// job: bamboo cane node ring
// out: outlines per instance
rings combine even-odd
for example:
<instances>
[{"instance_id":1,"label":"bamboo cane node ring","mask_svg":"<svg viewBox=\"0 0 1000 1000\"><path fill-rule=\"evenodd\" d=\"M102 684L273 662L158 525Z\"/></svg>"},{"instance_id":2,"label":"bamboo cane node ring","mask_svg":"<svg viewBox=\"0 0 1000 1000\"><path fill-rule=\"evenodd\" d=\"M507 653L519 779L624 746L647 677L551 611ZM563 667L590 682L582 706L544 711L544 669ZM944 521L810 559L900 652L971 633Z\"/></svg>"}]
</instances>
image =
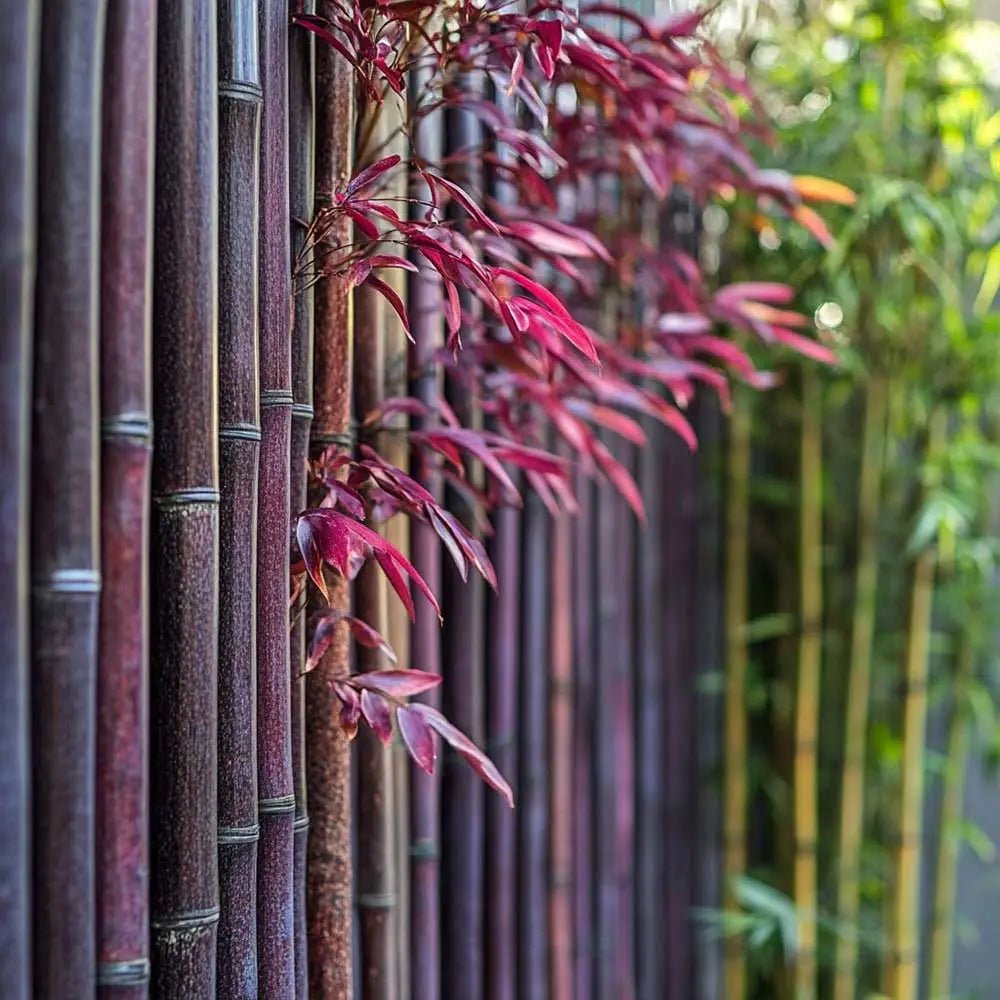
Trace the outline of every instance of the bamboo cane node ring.
<instances>
[{"instance_id":1,"label":"bamboo cane node ring","mask_svg":"<svg viewBox=\"0 0 1000 1000\"><path fill-rule=\"evenodd\" d=\"M409 853L411 858L419 860L427 860L434 861L440 858L439 846L437 842L430 839L424 838L413 841L411 844Z\"/></svg>"},{"instance_id":2,"label":"bamboo cane node ring","mask_svg":"<svg viewBox=\"0 0 1000 1000\"><path fill-rule=\"evenodd\" d=\"M216 906L200 910L190 911L186 913L151 920L151 927L157 930L182 930L215 925L220 920L220 908Z\"/></svg>"},{"instance_id":3,"label":"bamboo cane node ring","mask_svg":"<svg viewBox=\"0 0 1000 1000\"><path fill-rule=\"evenodd\" d=\"M311 438L313 444L322 446L333 445L343 448L352 448L356 439L353 431L341 432L326 432L314 431Z\"/></svg>"},{"instance_id":4,"label":"bamboo cane node ring","mask_svg":"<svg viewBox=\"0 0 1000 1000\"><path fill-rule=\"evenodd\" d=\"M97 986L110 987L144 986L149 982L151 968L149 958L136 959L111 962L99 962L97 966L96 980Z\"/></svg>"},{"instance_id":5,"label":"bamboo cane node ring","mask_svg":"<svg viewBox=\"0 0 1000 1000\"><path fill-rule=\"evenodd\" d=\"M293 794L279 797L265 799L261 799L258 804L258 810L261 815L283 814L295 811L295 798Z\"/></svg>"},{"instance_id":6,"label":"bamboo cane node ring","mask_svg":"<svg viewBox=\"0 0 1000 1000\"><path fill-rule=\"evenodd\" d=\"M357 904L360 909L377 910L386 910L394 908L397 903L397 898L395 893L364 893L357 896Z\"/></svg>"},{"instance_id":7,"label":"bamboo cane node ring","mask_svg":"<svg viewBox=\"0 0 1000 1000\"><path fill-rule=\"evenodd\" d=\"M152 439L152 422L146 414L130 414L126 413L111 417L104 417L101 422L101 434L102 440L130 440L142 443L150 443Z\"/></svg>"},{"instance_id":8,"label":"bamboo cane node ring","mask_svg":"<svg viewBox=\"0 0 1000 1000\"><path fill-rule=\"evenodd\" d=\"M294 398L291 389L263 389L260 394L260 405L262 409L266 409L278 407L294 407Z\"/></svg>"},{"instance_id":9,"label":"bamboo cane node ring","mask_svg":"<svg viewBox=\"0 0 1000 1000\"><path fill-rule=\"evenodd\" d=\"M308 815L304 816L301 816L296 819L293 826L293 832L298 833L303 832L308 830L310 826L310 821Z\"/></svg>"},{"instance_id":10,"label":"bamboo cane node ring","mask_svg":"<svg viewBox=\"0 0 1000 1000\"><path fill-rule=\"evenodd\" d=\"M218 833L217 840L219 844L232 845L254 843L259 842L260 832L259 823L245 826L233 827L220 827Z\"/></svg>"},{"instance_id":11,"label":"bamboo cane node ring","mask_svg":"<svg viewBox=\"0 0 1000 1000\"><path fill-rule=\"evenodd\" d=\"M165 510L195 505L216 506L220 503L220 492L212 487L196 487L187 489L165 492L154 495L153 503L158 509Z\"/></svg>"},{"instance_id":12,"label":"bamboo cane node ring","mask_svg":"<svg viewBox=\"0 0 1000 1000\"><path fill-rule=\"evenodd\" d=\"M259 442L261 439L261 431L258 425L249 423L235 423L235 424L219 426L219 438L223 440L246 440Z\"/></svg>"},{"instance_id":13,"label":"bamboo cane node ring","mask_svg":"<svg viewBox=\"0 0 1000 1000\"><path fill-rule=\"evenodd\" d=\"M32 591L36 594L76 594L85 595L99 593L101 589L101 578L98 571L87 569L59 569L46 574L35 575L32 585Z\"/></svg>"},{"instance_id":14,"label":"bamboo cane node ring","mask_svg":"<svg viewBox=\"0 0 1000 1000\"><path fill-rule=\"evenodd\" d=\"M244 81L232 80L219 80L219 96L259 104L263 102L263 95L262 88L257 84Z\"/></svg>"},{"instance_id":15,"label":"bamboo cane node ring","mask_svg":"<svg viewBox=\"0 0 1000 1000\"><path fill-rule=\"evenodd\" d=\"M313 420L314 416L314 408L310 403L297 402L293 402L292 409L293 419Z\"/></svg>"}]
</instances>

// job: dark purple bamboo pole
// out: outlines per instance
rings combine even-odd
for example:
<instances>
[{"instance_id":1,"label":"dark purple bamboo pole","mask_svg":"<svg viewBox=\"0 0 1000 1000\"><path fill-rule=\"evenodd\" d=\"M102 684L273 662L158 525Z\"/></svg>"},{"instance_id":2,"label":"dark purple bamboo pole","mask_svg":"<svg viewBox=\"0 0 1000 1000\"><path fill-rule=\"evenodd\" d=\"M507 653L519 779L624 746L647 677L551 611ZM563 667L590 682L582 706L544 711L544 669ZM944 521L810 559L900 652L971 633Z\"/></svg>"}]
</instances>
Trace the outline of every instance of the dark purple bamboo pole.
<instances>
[{"instance_id":1,"label":"dark purple bamboo pole","mask_svg":"<svg viewBox=\"0 0 1000 1000\"><path fill-rule=\"evenodd\" d=\"M593 744L595 728L595 632L594 617L595 595L594 576L595 490L589 476L577 470L574 492L580 507L574 525L572 562L573 574L574 734L574 939L575 945L574 1000L589 1000L593 993L594 943L594 828L593 809L594 801Z\"/></svg>"},{"instance_id":2,"label":"dark purple bamboo pole","mask_svg":"<svg viewBox=\"0 0 1000 1000\"><path fill-rule=\"evenodd\" d=\"M293 399L291 377L291 300L288 157L288 0L260 0L258 19L262 94L260 157L259 355L261 390L261 450L259 474L259 496L257 586L258 759L260 834L257 901L259 978L262 996L283 998L293 996L295 987L294 946L294 833L295 811L291 742L291 683L288 635L290 462L290 443Z\"/></svg>"},{"instance_id":3,"label":"dark purple bamboo pole","mask_svg":"<svg viewBox=\"0 0 1000 1000\"><path fill-rule=\"evenodd\" d=\"M549 993L551 1000L573 1000L573 962L574 940L573 909L573 715L572 556L573 522L565 515L554 520L552 527L550 671L548 716L549 720L549 890L548 909L550 934Z\"/></svg>"},{"instance_id":4,"label":"dark purple bamboo pole","mask_svg":"<svg viewBox=\"0 0 1000 1000\"><path fill-rule=\"evenodd\" d=\"M216 363L217 291L217 86L216 9L214 0L193 0L160 17L158 27L153 362L155 440L153 462L151 685L152 726L151 922L153 937L153 990L156 995L212 998L215 994L216 933L219 910L217 845L217 660L218 504Z\"/></svg>"},{"instance_id":5,"label":"dark purple bamboo pole","mask_svg":"<svg viewBox=\"0 0 1000 1000\"><path fill-rule=\"evenodd\" d=\"M30 915L30 726L28 542L29 463L32 333L35 266L35 121L38 79L38 2L5 0L0 7L0 172L4 179L0 192L0 295L4 308L0 314L0 464L6 484L0 495L0 645L5 651L5 664L0 673L0 898L4 899L5 913L0 929L0 978L11 1000L28 1000L31 978Z\"/></svg>"},{"instance_id":6,"label":"dark purple bamboo pole","mask_svg":"<svg viewBox=\"0 0 1000 1000\"><path fill-rule=\"evenodd\" d=\"M261 95L258 62L256 0L221 0L218 11L219 43L219 451L220 501L218 753L220 773L218 792L220 907L217 962L217 987L220 996L255 997L258 989L256 896L259 831L257 767L256 620L257 487L260 440L257 349L258 303L257 287L258 154Z\"/></svg>"},{"instance_id":7,"label":"dark purple bamboo pole","mask_svg":"<svg viewBox=\"0 0 1000 1000\"><path fill-rule=\"evenodd\" d=\"M396 901L394 870L394 855L392 755L367 727L363 727L358 738L358 803L357 904L360 916L362 989L367 1000L397 1000L398 981L394 939ZM382 299L372 290L362 286L355 293L355 343L354 386L355 414L359 424L382 403L384 367L384 313ZM355 586L355 613L382 633L385 629L386 611L385 579L376 564L370 560L360 573ZM361 671L377 670L387 665L380 651L358 648L356 657Z\"/></svg>"},{"instance_id":8,"label":"dark purple bamboo pole","mask_svg":"<svg viewBox=\"0 0 1000 1000\"><path fill-rule=\"evenodd\" d=\"M308 678L306 686L306 750L310 824L307 888L310 990L314 1000L351 1000L353 993L351 945L352 898L350 839L350 759L348 742L334 722L339 706L330 681L349 672L347 637L342 634ZM310 450L315 457L331 444L345 445L349 438L351 403L351 297L345 282L326 278L315 286L314 408ZM353 69L327 45L316 46L315 210L331 205L335 188L345 186L352 170L354 121ZM338 607L346 607L347 589L341 580L331 579L331 602ZM350 239L350 224L331 236L340 244Z\"/></svg>"},{"instance_id":9,"label":"dark purple bamboo pole","mask_svg":"<svg viewBox=\"0 0 1000 1000\"><path fill-rule=\"evenodd\" d=\"M101 309L101 557L103 576L99 633L97 765L97 979L99 996L147 997L150 977L148 912L148 561L150 472L152 439L150 374L155 22L154 1L111 0L108 7L103 83Z\"/></svg>"},{"instance_id":10,"label":"dark purple bamboo pole","mask_svg":"<svg viewBox=\"0 0 1000 1000\"><path fill-rule=\"evenodd\" d=\"M428 775L415 765L410 768L410 986L414 1000L440 1000L440 910L439 895L440 781L438 775ZM412 275L407 290L414 344L410 350L412 393L433 408L441 390L433 356L443 341L442 291L439 281L426 271ZM437 613L422 594L414 594L415 620L412 631L411 652L413 666L431 672L441 672L441 629ZM440 593L441 567L440 542L430 526L415 522L411 537L412 563L434 593ZM429 162L439 162L443 146L441 114L432 114L417 120L414 141L416 154ZM425 487L440 497L440 477L433 468L418 466L415 472ZM423 70L411 77L411 90L419 94L427 79ZM426 186L417 183L411 190L411 197L426 198ZM423 697L430 704L439 706L440 694L434 690Z\"/></svg>"},{"instance_id":11,"label":"dark purple bamboo pole","mask_svg":"<svg viewBox=\"0 0 1000 1000\"><path fill-rule=\"evenodd\" d=\"M517 862L518 907L517 917L518 945L517 963L519 1000L546 1000L549 936L547 902L548 846L547 729L548 717L550 545L549 516L537 494L527 492L522 517L521 596L522 635L519 708L518 786L519 790Z\"/></svg>"},{"instance_id":12,"label":"dark purple bamboo pole","mask_svg":"<svg viewBox=\"0 0 1000 1000\"><path fill-rule=\"evenodd\" d=\"M98 554L98 308L100 99L105 15L104 0L51 0L43 5L38 126L38 225L31 489L33 836L34 900L33 905L34 995L41 998L86 995L93 992L95 971L95 781L97 632L100 586Z\"/></svg>"},{"instance_id":13,"label":"dark purple bamboo pole","mask_svg":"<svg viewBox=\"0 0 1000 1000\"><path fill-rule=\"evenodd\" d=\"M520 618L519 614L520 512L514 507L502 507L493 517L494 533L489 550L499 582L498 593L488 595L486 686L487 690L487 750L501 772L513 780L517 773L517 697L518 691ZM517 1000L516 960L517 956L516 917L517 898L516 867L517 816L499 796L488 795L486 800L485 867L485 994L488 1000ZM520 796L515 786L515 802Z\"/></svg>"},{"instance_id":14,"label":"dark purple bamboo pole","mask_svg":"<svg viewBox=\"0 0 1000 1000\"><path fill-rule=\"evenodd\" d=\"M305 746L305 679L302 675L305 659L305 615L303 609L295 608L290 635L291 709L291 746L295 804L294 863L294 922L296 999L303 1000L308 996L307 895L308 818ZM293 29L288 33L289 85L289 198L291 221L291 258L293 265L304 245L306 226L313 213L313 40L308 32ZM306 507L307 465L312 416L313 342L313 294L310 288L297 287L293 273L292 356L292 385L293 399L290 456L290 515L292 519ZM297 12L308 12L309 5L300 0L293 6Z\"/></svg>"}]
</instances>

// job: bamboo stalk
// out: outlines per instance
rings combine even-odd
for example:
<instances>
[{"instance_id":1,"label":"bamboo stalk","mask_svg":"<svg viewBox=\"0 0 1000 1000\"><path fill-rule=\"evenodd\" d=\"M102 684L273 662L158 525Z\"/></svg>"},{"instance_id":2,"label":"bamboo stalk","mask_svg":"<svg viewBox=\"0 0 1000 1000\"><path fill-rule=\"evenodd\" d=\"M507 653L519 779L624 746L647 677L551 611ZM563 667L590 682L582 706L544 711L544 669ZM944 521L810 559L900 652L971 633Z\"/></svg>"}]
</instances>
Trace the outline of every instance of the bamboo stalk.
<instances>
[{"instance_id":1,"label":"bamboo stalk","mask_svg":"<svg viewBox=\"0 0 1000 1000\"><path fill-rule=\"evenodd\" d=\"M34 996L56 998L92 992L95 969L95 706L100 583L98 549L98 309L100 101L105 11L103 0L49 1L44 5L41 28L41 68L38 116L38 223L31 501L31 599L34 898L33 902Z\"/></svg>"},{"instance_id":2,"label":"bamboo stalk","mask_svg":"<svg viewBox=\"0 0 1000 1000\"><path fill-rule=\"evenodd\" d=\"M924 761L927 703L927 679L930 633L937 551L932 543L916 556L910 581L909 610L903 680L905 685L902 714L902 757L899 838L893 862L895 894L891 906L891 950L888 957L887 980L890 995L899 1000L917 1000L919 980L920 877L924 779ZM929 464L937 460L946 443L947 412L939 405L930 416L925 456ZM928 489L925 472L925 496Z\"/></svg>"},{"instance_id":3,"label":"bamboo stalk","mask_svg":"<svg viewBox=\"0 0 1000 1000\"><path fill-rule=\"evenodd\" d=\"M348 1000L352 995L351 937L352 903L350 836L350 759L348 742L333 721L339 708L330 681L349 672L347 637L342 633L306 681L306 758L310 821L307 875L310 992L316 1000ZM314 457L334 442L344 446L350 428L352 325L351 295L344 281L327 278L314 289L314 412L310 450ZM316 47L315 209L331 205L335 188L346 185L353 164L353 69L326 45ZM346 607L347 591L343 580L332 579L331 600L336 607ZM331 236L339 244L350 239L350 225Z\"/></svg>"},{"instance_id":4,"label":"bamboo stalk","mask_svg":"<svg viewBox=\"0 0 1000 1000\"><path fill-rule=\"evenodd\" d=\"M518 951L517 955L518 997L533 1000L546 996L549 931L546 903L548 811L548 766L547 711L550 563L548 514L538 496L530 491L526 496L522 517L521 590L521 659L519 707L518 785L519 790L517 864L518 909L517 913Z\"/></svg>"},{"instance_id":5,"label":"bamboo stalk","mask_svg":"<svg viewBox=\"0 0 1000 1000\"><path fill-rule=\"evenodd\" d=\"M817 841L818 831L817 766L823 599L822 580L822 385L819 375L808 367L802 376L799 539L800 631L795 717L794 794L794 843L793 896L797 912L798 936L794 964L794 993L796 1000L813 1000L816 994Z\"/></svg>"},{"instance_id":6,"label":"bamboo stalk","mask_svg":"<svg viewBox=\"0 0 1000 1000\"><path fill-rule=\"evenodd\" d=\"M934 901L931 918L931 940L928 976L930 997L934 1000L951 995L952 953L956 905L957 873L961 842L957 828L962 818L965 784L969 756L971 720L968 699L975 676L976 659L974 642L968 631L963 631L959 643L953 690L953 702L948 723L947 756L939 814L937 856L935 860Z\"/></svg>"},{"instance_id":7,"label":"bamboo stalk","mask_svg":"<svg viewBox=\"0 0 1000 1000\"><path fill-rule=\"evenodd\" d=\"M295 800L294 867L294 921L296 998L303 1000L308 996L307 895L307 858L309 825L305 744L305 615L295 608L290 633L291 709L291 748ZM289 83L289 196L291 220L291 260L295 260L304 247L306 225L313 215L313 42L308 32L291 30L288 35ZM313 289L293 288L292 351L292 382L293 400L290 451L290 514L292 521L307 505L307 467L313 411ZM300 0L293 5L297 12L308 12L311 5Z\"/></svg>"},{"instance_id":8,"label":"bamboo stalk","mask_svg":"<svg viewBox=\"0 0 1000 1000\"><path fill-rule=\"evenodd\" d=\"M7 909L0 934L0 979L12 1000L27 1000L31 992L30 737L29 611L29 462L33 304L35 273L35 178L39 3L9 0L0 5L0 91L6 95L0 134L0 169L5 180L0 189L0 294L5 306L0 317L0 464L6 483L0 502L0 643L7 654L0 676L0 895Z\"/></svg>"},{"instance_id":9,"label":"bamboo stalk","mask_svg":"<svg viewBox=\"0 0 1000 1000\"><path fill-rule=\"evenodd\" d=\"M260 129L259 342L261 429L257 579L258 767L260 831L257 906L260 991L266 996L291 997L295 989L294 940L294 838L295 806L291 749L291 683L288 635L289 554L290 446L293 399L291 375L291 308L288 152L288 0L260 0L258 22L263 100Z\"/></svg>"},{"instance_id":10,"label":"bamboo stalk","mask_svg":"<svg viewBox=\"0 0 1000 1000\"><path fill-rule=\"evenodd\" d=\"M550 869L548 915L551 938L549 964L548 994L551 1000L572 1000L574 939L573 910L573 696L572 595L572 546L573 524L564 516L554 520L552 531L552 577L550 595L550 609L549 762L549 865Z\"/></svg>"},{"instance_id":11,"label":"bamboo stalk","mask_svg":"<svg viewBox=\"0 0 1000 1000\"><path fill-rule=\"evenodd\" d=\"M872 650L877 602L878 555L877 546L878 522L888 400L888 386L884 377L876 374L870 377L866 386L859 480L856 570L850 658L847 685L844 736L844 760L841 791L837 889L837 915L848 931L838 939L833 985L834 1000L853 1000L856 988L858 945L854 929L858 921L860 860L863 829L865 758L871 679Z\"/></svg>"},{"instance_id":12,"label":"bamboo stalk","mask_svg":"<svg viewBox=\"0 0 1000 1000\"><path fill-rule=\"evenodd\" d=\"M439 897L440 781L438 775L427 775L415 764L410 767L410 986L415 1000L439 1000L441 995L440 972L440 904ZM410 277L408 299L414 343L410 350L411 392L433 409L441 391L433 357L443 341L442 287L436 277L425 270ZM441 672L441 632L437 613L422 594L414 594L415 612L411 646L413 666L432 672ZM427 524L414 524L411 539L413 564L433 593L440 593L441 559L439 540ZM417 120L414 137L414 152L427 162L439 162L443 145L442 115L431 114ZM418 480L436 497L440 496L440 474L430 466L417 467ZM411 75L410 88L418 94L425 85L429 69L420 69ZM413 179L410 197L426 198L426 186ZM440 694L435 689L421 698L439 708Z\"/></svg>"},{"instance_id":13,"label":"bamboo stalk","mask_svg":"<svg viewBox=\"0 0 1000 1000\"><path fill-rule=\"evenodd\" d=\"M219 516L219 638L218 739L220 774L218 790L220 913L216 969L218 991L223 996L254 997L259 989L256 906L259 832L257 764L256 651L256 607L258 476L260 441L257 345L258 313L257 263L260 92L256 0L223 0L219 5L219 450L220 511Z\"/></svg>"},{"instance_id":14,"label":"bamboo stalk","mask_svg":"<svg viewBox=\"0 0 1000 1000\"><path fill-rule=\"evenodd\" d=\"M213 0L198 0L161 17L158 25L153 360L155 442L153 460L151 687L152 723L151 913L154 991L162 996L213 997L215 992L216 926L219 916L217 849L217 661L218 503L216 360L217 286L217 93L216 8Z\"/></svg>"},{"instance_id":15,"label":"bamboo stalk","mask_svg":"<svg viewBox=\"0 0 1000 1000\"><path fill-rule=\"evenodd\" d=\"M100 996L146 997L149 983L148 878L148 518L152 440L150 367L155 25L155 4L112 1L108 7L103 84L101 302L101 559L103 574L99 629L96 823L97 827L97 983Z\"/></svg>"},{"instance_id":16,"label":"bamboo stalk","mask_svg":"<svg viewBox=\"0 0 1000 1000\"><path fill-rule=\"evenodd\" d=\"M724 906L731 910L738 906L733 890L733 880L746 871L748 723L745 706L748 658L744 628L748 619L749 509L748 495L751 446L751 419L747 401L736 393L730 423L726 476L727 481L725 559L725 642L726 648L724 718L723 856ZM744 1000L746 993L746 972L743 943L738 937L726 941L724 960L724 990L728 1000Z\"/></svg>"}]
</instances>

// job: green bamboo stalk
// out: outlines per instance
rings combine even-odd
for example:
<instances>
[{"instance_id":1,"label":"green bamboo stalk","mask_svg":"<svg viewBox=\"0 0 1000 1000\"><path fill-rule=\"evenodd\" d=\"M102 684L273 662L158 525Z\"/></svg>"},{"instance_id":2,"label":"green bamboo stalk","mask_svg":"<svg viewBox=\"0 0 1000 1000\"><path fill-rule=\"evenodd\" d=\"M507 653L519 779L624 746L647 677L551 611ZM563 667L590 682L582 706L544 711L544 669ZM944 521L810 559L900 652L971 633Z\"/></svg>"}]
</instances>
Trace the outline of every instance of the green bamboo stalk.
<instances>
[{"instance_id":1,"label":"green bamboo stalk","mask_svg":"<svg viewBox=\"0 0 1000 1000\"><path fill-rule=\"evenodd\" d=\"M806 368L802 376L799 534L800 538L800 631L795 719L795 743L793 776L794 798L794 847L793 896L797 912L798 938L794 962L794 1000L814 1000L816 992L817 837L818 833L817 764L823 597L822 580L822 385L819 374L811 368Z\"/></svg>"},{"instance_id":2,"label":"green bamboo stalk","mask_svg":"<svg viewBox=\"0 0 1000 1000\"><path fill-rule=\"evenodd\" d=\"M890 904L891 922L891 944L886 971L886 991L896 1000L917 1000L919 979L920 882L922 822L924 791L924 761L927 706L927 678L930 634L936 563L936 547L931 543L916 558L912 572L909 600L909 613L904 670L905 691L903 708L901 786L899 835L894 860L893 897ZM939 407L931 414L925 456L928 464L933 463L944 447L946 436L946 411Z\"/></svg>"},{"instance_id":3,"label":"green bamboo stalk","mask_svg":"<svg viewBox=\"0 0 1000 1000\"><path fill-rule=\"evenodd\" d=\"M931 947L929 969L929 997L938 1000L950 995L957 869L961 843L957 828L962 816L964 793L970 743L970 715L968 698L975 674L975 644L968 631L963 631L959 647L953 690L953 700L948 727L947 764L944 776L939 816L938 852L935 864L935 891L931 922Z\"/></svg>"},{"instance_id":4,"label":"green bamboo stalk","mask_svg":"<svg viewBox=\"0 0 1000 1000\"><path fill-rule=\"evenodd\" d=\"M727 463L725 598L726 673L724 713L723 861L725 908L734 909L738 905L733 893L733 880L746 871L747 762L748 740L745 695L748 659L744 628L748 617L749 509L748 495L751 447L751 419L747 401L737 392L731 416ZM747 991L743 942L735 937L726 942L724 961L725 996L730 1000L743 1000Z\"/></svg>"},{"instance_id":5,"label":"green bamboo stalk","mask_svg":"<svg viewBox=\"0 0 1000 1000\"><path fill-rule=\"evenodd\" d=\"M859 910L859 877L863 824L865 753L869 707L873 640L877 603L877 526L889 391L886 377L875 374L867 382L858 495L856 576L850 659L848 671L844 736L844 761L841 793L837 893L837 917L848 931L837 942L833 988L834 1000L853 1000L856 987L858 945L855 931Z\"/></svg>"}]
</instances>

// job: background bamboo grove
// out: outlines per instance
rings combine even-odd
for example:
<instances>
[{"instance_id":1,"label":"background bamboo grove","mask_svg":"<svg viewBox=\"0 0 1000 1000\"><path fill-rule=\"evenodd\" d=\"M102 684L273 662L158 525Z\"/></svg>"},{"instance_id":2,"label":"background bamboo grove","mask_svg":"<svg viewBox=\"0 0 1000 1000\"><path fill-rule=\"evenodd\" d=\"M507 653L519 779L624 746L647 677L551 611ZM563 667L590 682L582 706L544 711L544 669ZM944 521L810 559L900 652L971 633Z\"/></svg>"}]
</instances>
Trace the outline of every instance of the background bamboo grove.
<instances>
[{"instance_id":1,"label":"background bamboo grove","mask_svg":"<svg viewBox=\"0 0 1000 1000\"><path fill-rule=\"evenodd\" d=\"M110 997L418 1000L942 1000L1000 995L1000 963L967 961L962 871L992 869L999 826L971 821L966 792L1000 761L996 660L1000 363L1000 79L981 55L1000 30L962 3L843 0L816 4L723 2L708 18L662 4L499 6L288 0L0 0L0 902L0 995L11 1000Z\"/></svg>"}]
</instances>

